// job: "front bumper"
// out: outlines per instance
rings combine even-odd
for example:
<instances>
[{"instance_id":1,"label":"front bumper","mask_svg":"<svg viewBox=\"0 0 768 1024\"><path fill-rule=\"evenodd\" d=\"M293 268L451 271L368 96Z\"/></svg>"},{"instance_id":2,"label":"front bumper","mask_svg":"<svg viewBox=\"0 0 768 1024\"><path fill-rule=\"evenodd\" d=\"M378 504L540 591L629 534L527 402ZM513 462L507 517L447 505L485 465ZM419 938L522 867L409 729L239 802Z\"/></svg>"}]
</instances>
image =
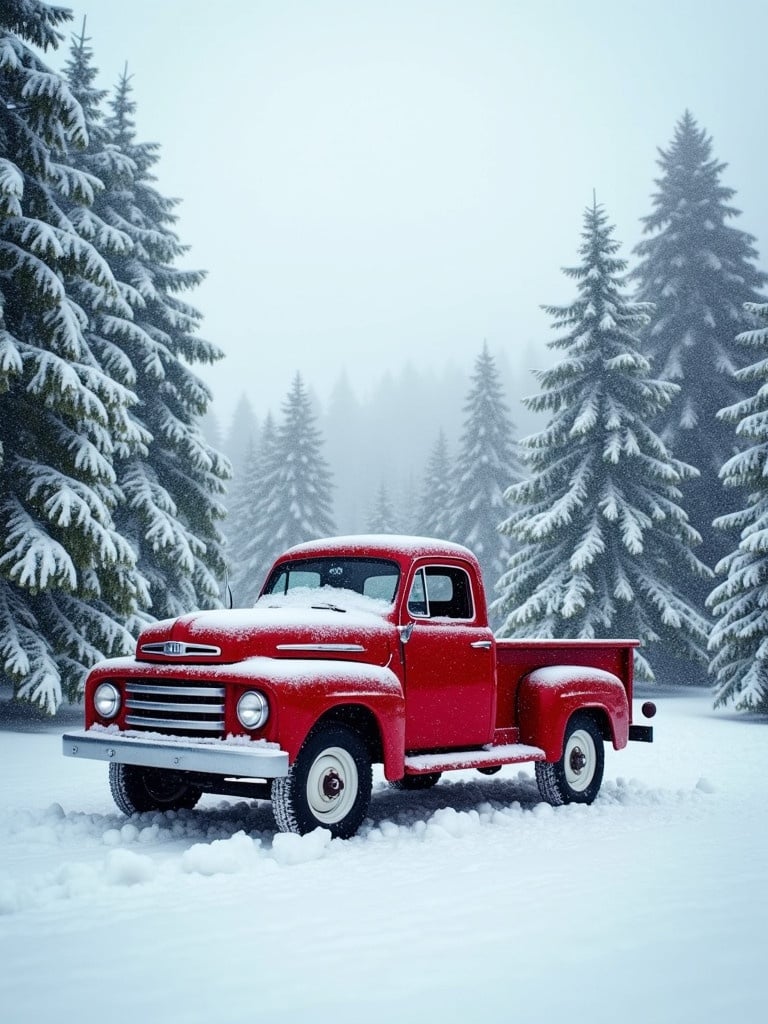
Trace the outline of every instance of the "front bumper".
<instances>
[{"instance_id":1,"label":"front bumper","mask_svg":"<svg viewBox=\"0 0 768 1024\"><path fill-rule=\"evenodd\" d=\"M62 738L64 756L91 759L177 771L188 771L232 777L266 779L287 776L289 767L288 753L275 746L267 746L256 743L237 745L221 741L196 742L188 739L128 736L113 733L84 730L65 734Z\"/></svg>"}]
</instances>

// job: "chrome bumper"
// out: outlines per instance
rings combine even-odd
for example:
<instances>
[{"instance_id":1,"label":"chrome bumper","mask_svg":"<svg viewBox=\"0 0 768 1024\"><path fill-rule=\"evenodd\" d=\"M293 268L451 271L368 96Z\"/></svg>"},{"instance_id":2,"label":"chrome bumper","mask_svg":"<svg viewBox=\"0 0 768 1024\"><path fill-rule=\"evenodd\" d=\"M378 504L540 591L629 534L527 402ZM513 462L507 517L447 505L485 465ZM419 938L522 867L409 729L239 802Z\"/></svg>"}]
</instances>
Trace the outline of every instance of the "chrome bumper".
<instances>
[{"instance_id":1,"label":"chrome bumper","mask_svg":"<svg viewBox=\"0 0 768 1024\"><path fill-rule=\"evenodd\" d=\"M255 778L285 777L288 773L288 753L278 748L265 747L258 744L197 743L193 740L182 740L154 738L148 739L85 730L66 734L62 737L63 754L67 756L179 771L191 771L232 777Z\"/></svg>"}]
</instances>

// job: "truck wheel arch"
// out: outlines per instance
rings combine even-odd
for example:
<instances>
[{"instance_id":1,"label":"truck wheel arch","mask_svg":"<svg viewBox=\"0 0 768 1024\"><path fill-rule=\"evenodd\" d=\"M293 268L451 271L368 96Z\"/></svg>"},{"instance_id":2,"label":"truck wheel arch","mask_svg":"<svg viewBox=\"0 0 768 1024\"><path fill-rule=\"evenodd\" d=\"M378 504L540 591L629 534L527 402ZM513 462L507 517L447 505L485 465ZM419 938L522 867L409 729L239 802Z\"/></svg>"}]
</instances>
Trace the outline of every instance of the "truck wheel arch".
<instances>
[{"instance_id":1,"label":"truck wheel arch","mask_svg":"<svg viewBox=\"0 0 768 1024\"><path fill-rule=\"evenodd\" d=\"M351 701L329 705L304 731L302 736L295 738L295 743L289 751L290 761L294 761L304 743L318 729L333 725L341 725L352 729L359 734L368 747L372 763L383 763L385 777L390 780L402 777L404 770L404 715L401 711L380 716L368 705Z\"/></svg>"},{"instance_id":2,"label":"truck wheel arch","mask_svg":"<svg viewBox=\"0 0 768 1024\"><path fill-rule=\"evenodd\" d=\"M363 705L357 704L342 704L333 706L324 712L313 725L308 736L319 729L332 724L345 725L355 730L365 742L370 752L372 763L384 761L383 745L380 724L371 709Z\"/></svg>"},{"instance_id":3,"label":"truck wheel arch","mask_svg":"<svg viewBox=\"0 0 768 1024\"><path fill-rule=\"evenodd\" d=\"M574 714L582 712L591 715L599 728L605 741L610 741L615 749L622 749L628 741L629 721L629 708L626 691L619 677L606 671L583 666L558 666L535 669L521 678L517 692L517 708L521 742L542 748L548 761L557 761L562 755L565 732L569 721Z\"/></svg>"}]
</instances>

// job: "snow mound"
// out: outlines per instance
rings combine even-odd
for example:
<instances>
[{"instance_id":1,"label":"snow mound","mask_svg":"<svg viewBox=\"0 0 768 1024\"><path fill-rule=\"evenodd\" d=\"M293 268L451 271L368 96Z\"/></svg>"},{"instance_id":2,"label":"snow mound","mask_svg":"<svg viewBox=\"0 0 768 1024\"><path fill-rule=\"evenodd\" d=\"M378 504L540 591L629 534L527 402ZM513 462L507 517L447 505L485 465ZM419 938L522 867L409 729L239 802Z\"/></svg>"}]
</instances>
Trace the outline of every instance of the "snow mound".
<instances>
[{"instance_id":1,"label":"snow mound","mask_svg":"<svg viewBox=\"0 0 768 1024\"><path fill-rule=\"evenodd\" d=\"M293 866L321 859L331 843L333 837L328 829L317 828L313 831L303 836L287 833L277 833L273 839L272 856L276 862L284 866Z\"/></svg>"},{"instance_id":2,"label":"snow mound","mask_svg":"<svg viewBox=\"0 0 768 1024\"><path fill-rule=\"evenodd\" d=\"M208 876L220 874L235 874L253 869L259 857L260 839L253 839L243 831L239 831L229 839L217 839L210 843L196 843L182 854L181 863L182 871Z\"/></svg>"}]
</instances>

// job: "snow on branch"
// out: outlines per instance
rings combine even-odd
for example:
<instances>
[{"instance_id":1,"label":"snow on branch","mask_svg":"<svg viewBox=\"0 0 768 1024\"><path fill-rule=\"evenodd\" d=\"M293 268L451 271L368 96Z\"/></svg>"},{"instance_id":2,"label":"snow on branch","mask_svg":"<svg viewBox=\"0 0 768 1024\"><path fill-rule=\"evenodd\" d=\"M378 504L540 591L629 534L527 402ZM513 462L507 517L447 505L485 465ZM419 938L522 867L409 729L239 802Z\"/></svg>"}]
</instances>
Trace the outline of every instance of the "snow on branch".
<instances>
[{"instance_id":1,"label":"snow on branch","mask_svg":"<svg viewBox=\"0 0 768 1024\"><path fill-rule=\"evenodd\" d=\"M23 177L17 166L6 158L0 158L0 213L9 218L20 217L22 210L21 205L24 189Z\"/></svg>"},{"instance_id":2,"label":"snow on branch","mask_svg":"<svg viewBox=\"0 0 768 1024\"><path fill-rule=\"evenodd\" d=\"M15 496L10 496L0 506L0 518L4 525L5 539L3 545L4 550L0 557L0 568L6 576L21 587L36 593L51 585L72 591L77 586L77 576L74 564L64 547L52 538L41 527L26 511Z\"/></svg>"}]
</instances>

